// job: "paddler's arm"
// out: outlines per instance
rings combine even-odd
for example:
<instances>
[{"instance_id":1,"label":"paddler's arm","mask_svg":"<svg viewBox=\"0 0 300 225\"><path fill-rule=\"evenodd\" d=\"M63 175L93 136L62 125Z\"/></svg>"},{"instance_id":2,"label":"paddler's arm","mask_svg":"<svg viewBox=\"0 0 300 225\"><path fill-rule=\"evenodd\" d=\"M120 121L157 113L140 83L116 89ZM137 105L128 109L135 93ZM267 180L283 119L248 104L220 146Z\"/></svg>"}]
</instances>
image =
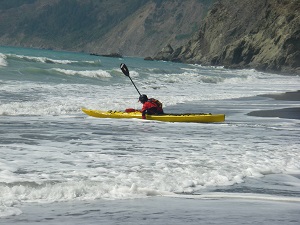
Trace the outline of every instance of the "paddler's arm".
<instances>
[{"instance_id":1,"label":"paddler's arm","mask_svg":"<svg viewBox=\"0 0 300 225\"><path fill-rule=\"evenodd\" d=\"M144 103L142 108L141 111L142 115L142 119L146 119L146 114L149 107L150 106L146 103L148 102Z\"/></svg>"},{"instance_id":2,"label":"paddler's arm","mask_svg":"<svg viewBox=\"0 0 300 225\"><path fill-rule=\"evenodd\" d=\"M142 110L142 119L146 119L146 111L148 110L144 110L143 112Z\"/></svg>"}]
</instances>

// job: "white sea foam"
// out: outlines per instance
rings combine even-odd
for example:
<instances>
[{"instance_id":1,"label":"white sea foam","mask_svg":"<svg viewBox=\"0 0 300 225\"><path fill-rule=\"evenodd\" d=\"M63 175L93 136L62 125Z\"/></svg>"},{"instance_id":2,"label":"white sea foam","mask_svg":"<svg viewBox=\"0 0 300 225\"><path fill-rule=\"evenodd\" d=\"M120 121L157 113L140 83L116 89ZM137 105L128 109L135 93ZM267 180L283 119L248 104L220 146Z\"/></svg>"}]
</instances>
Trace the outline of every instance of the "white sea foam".
<instances>
[{"instance_id":1,"label":"white sea foam","mask_svg":"<svg viewBox=\"0 0 300 225\"><path fill-rule=\"evenodd\" d=\"M69 70L57 68L52 69L54 70L61 73L68 75L78 75L88 77L105 78L110 78L111 76L109 72L102 70L87 70L83 71Z\"/></svg>"},{"instance_id":2,"label":"white sea foam","mask_svg":"<svg viewBox=\"0 0 300 225\"><path fill-rule=\"evenodd\" d=\"M137 94L129 81L125 77L123 82L110 86L106 86L86 84L62 84L56 85L44 83L21 82L15 81L11 82L7 81L1 85L2 90L13 95L20 96L15 99L7 102L3 101L0 107L0 115L59 115L79 113L81 107L93 108L107 110L123 110L128 107L135 108L139 108L142 106L137 101ZM182 75L173 74L169 75L152 75L146 78L135 79L135 83L141 92L146 93L150 96L158 99L162 101L165 107L191 101L214 101L245 97L273 92L297 89L297 77L293 77L275 76L272 86L267 85L268 75L261 74L266 77L261 84L259 79L251 79L246 82L238 80L234 83L202 83L203 75L185 73ZM55 68L55 72L70 76L79 76L95 78L114 78L111 74L105 70L92 70L80 71ZM111 98L114 96L119 96L116 98ZM293 80L292 84L289 79ZM216 79L224 79L220 77Z\"/></svg>"},{"instance_id":3,"label":"white sea foam","mask_svg":"<svg viewBox=\"0 0 300 225\"><path fill-rule=\"evenodd\" d=\"M139 73L138 72L133 70L134 71L130 71L130 76L133 77L138 77L139 75Z\"/></svg>"},{"instance_id":4,"label":"white sea foam","mask_svg":"<svg viewBox=\"0 0 300 225\"><path fill-rule=\"evenodd\" d=\"M130 186L110 186L104 183L96 182L83 182L71 182L57 183L41 185L37 185L33 186L30 184L18 184L10 188L4 187L0 187L1 192L0 197L2 204L6 203L8 205L13 202L23 201L30 202L42 202L46 203L63 201L78 200L112 199L129 199L133 198L171 194L172 193L166 192L161 192L154 190L146 188L138 188L134 183Z\"/></svg>"},{"instance_id":5,"label":"white sea foam","mask_svg":"<svg viewBox=\"0 0 300 225\"><path fill-rule=\"evenodd\" d=\"M107 176L102 175L100 180L91 178L74 181L74 175L81 176L85 173L79 171L72 174L64 174L64 177L73 177L70 181L59 182L54 180L51 182L48 177L48 182L39 184L32 182L18 182L10 183L9 186L0 183L0 204L3 210L2 215L0 206L0 216L15 215L19 214L18 205L23 202L42 203L62 202L67 201L82 200L89 201L99 199L107 199L111 200L118 199L123 199L144 198L150 196L163 196L181 198L206 199L219 199L223 198L232 199L262 200L269 201L300 202L300 197L278 195L247 193L205 192L203 188L200 194L192 194L198 182L186 181L181 183L175 180L172 185L181 185L185 190L179 194L175 194L174 190L168 191L161 182L170 182L175 176L169 178L170 174L162 177L155 175L157 181L150 178L150 180L142 180L138 179L139 184L129 182L132 176L127 176L116 173L109 173L110 169L104 169L103 173L108 172ZM219 186L230 185L234 184L226 179L214 175L209 179L218 180L220 182L213 184ZM296 190L299 185L299 180L297 183L285 182ZM90 171L85 171L91 176L96 176ZM283 182L284 185L284 180L277 180L277 182ZM181 173L186 173L183 169ZM158 186L153 187L153 183ZM99 169L97 173L101 173ZM191 178L194 175L190 174ZM113 177L109 178L110 174ZM267 187L264 189L267 191Z\"/></svg>"},{"instance_id":6,"label":"white sea foam","mask_svg":"<svg viewBox=\"0 0 300 225\"><path fill-rule=\"evenodd\" d=\"M37 62L44 63L51 63L64 64L68 64L76 62L77 61L67 60L61 60L53 59L46 57L27 56L23 55L9 54L7 55L12 58L16 58L25 60Z\"/></svg>"},{"instance_id":7,"label":"white sea foam","mask_svg":"<svg viewBox=\"0 0 300 225\"><path fill-rule=\"evenodd\" d=\"M42 63L51 64L60 64L65 65L69 64L80 65L93 65L97 66L101 65L101 61L99 60L94 60L90 61L86 60L81 61L65 59L55 59L47 57L28 56L26 55L7 54L8 57L10 58L22 60L27 61Z\"/></svg>"},{"instance_id":8,"label":"white sea foam","mask_svg":"<svg viewBox=\"0 0 300 225\"><path fill-rule=\"evenodd\" d=\"M0 67L4 67L8 65L7 64L6 57L7 59L6 55L5 55L1 53L0 54Z\"/></svg>"},{"instance_id":9,"label":"white sea foam","mask_svg":"<svg viewBox=\"0 0 300 225\"><path fill-rule=\"evenodd\" d=\"M121 71L116 72L116 61L106 59L109 65L102 64L101 70L86 70L86 65L59 65L31 62L25 64L32 68L37 68L38 72L27 71L23 68L20 74L16 74L16 69L8 66L2 69L11 76L1 76L0 113L1 132L0 137L2 157L0 159L0 216L17 215L21 213L19 209L29 202L36 204L79 200L143 198L149 196L187 196L211 199L216 198L225 198L284 201L298 201L299 180L296 175L292 178L266 179L271 176L286 175L292 173L299 174L300 167L299 142L299 121L274 118L254 118L247 116L247 112L263 108L294 107L296 102L283 102L266 99L251 101L259 94L297 90L299 86L299 77L291 76L272 75L251 70L239 71L230 71L223 68L195 67L176 71L173 64L168 68L162 67L157 69L141 68L130 71L138 90L162 101L166 109L173 104L177 111L184 107L196 107L206 109L210 112L221 112L226 114L226 122L216 124L205 124L167 123L139 120L126 120L100 119L89 117L81 112L80 107L107 110L123 110L128 107L137 108L142 106L137 100L138 94L127 77L121 75ZM232 197L220 189L235 191L235 187L245 187L254 195L239 193ZM250 178L259 187L251 189ZM267 194L255 195L257 191L263 190ZM253 97L249 100L233 98ZM82 61L86 61L86 57L82 55ZM219 188L221 193L214 193ZM142 63L137 60L133 63Z\"/></svg>"},{"instance_id":10,"label":"white sea foam","mask_svg":"<svg viewBox=\"0 0 300 225\"><path fill-rule=\"evenodd\" d=\"M12 216L17 216L23 213L22 212L19 208L14 207L10 207L6 205L4 205L3 202L1 206L0 204L0 218L2 218ZM1 205L1 201L0 203Z\"/></svg>"}]
</instances>

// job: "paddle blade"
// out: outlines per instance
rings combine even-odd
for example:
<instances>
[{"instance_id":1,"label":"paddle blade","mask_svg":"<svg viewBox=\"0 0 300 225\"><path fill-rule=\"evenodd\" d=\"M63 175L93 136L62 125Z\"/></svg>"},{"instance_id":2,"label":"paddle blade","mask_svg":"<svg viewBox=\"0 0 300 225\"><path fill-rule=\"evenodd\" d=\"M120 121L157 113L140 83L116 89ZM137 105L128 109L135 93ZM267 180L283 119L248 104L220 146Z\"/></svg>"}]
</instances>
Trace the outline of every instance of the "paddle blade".
<instances>
[{"instance_id":1,"label":"paddle blade","mask_svg":"<svg viewBox=\"0 0 300 225\"><path fill-rule=\"evenodd\" d=\"M120 66L121 69L124 74L124 75L129 77L129 71L127 67L124 63L121 63Z\"/></svg>"}]
</instances>

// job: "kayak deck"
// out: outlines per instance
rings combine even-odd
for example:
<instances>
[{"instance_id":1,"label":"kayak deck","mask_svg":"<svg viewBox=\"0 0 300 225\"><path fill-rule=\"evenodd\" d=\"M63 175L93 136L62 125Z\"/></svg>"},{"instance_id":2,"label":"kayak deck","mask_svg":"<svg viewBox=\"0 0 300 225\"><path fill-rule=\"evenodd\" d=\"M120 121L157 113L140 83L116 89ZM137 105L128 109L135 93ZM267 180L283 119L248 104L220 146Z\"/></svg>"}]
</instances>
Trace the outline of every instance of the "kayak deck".
<instances>
[{"instance_id":1,"label":"kayak deck","mask_svg":"<svg viewBox=\"0 0 300 225\"><path fill-rule=\"evenodd\" d=\"M198 114L172 114L150 115L146 115L146 119L149 120L154 120L168 122L186 122L205 123L224 122L225 120L225 115L223 114L204 114L200 113ZM127 119L131 118L142 119L142 113L138 111L132 112L109 111L95 110L94 110L82 108L82 111L88 115L93 117L104 118Z\"/></svg>"}]
</instances>

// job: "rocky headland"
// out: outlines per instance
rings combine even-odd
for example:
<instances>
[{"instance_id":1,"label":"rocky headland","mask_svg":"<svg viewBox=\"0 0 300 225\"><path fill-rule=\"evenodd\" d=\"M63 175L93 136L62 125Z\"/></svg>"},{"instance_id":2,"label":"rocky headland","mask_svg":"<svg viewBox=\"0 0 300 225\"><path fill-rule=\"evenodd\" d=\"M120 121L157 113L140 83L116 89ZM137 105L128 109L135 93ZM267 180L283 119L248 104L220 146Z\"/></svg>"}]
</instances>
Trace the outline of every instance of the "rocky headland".
<instances>
[{"instance_id":1,"label":"rocky headland","mask_svg":"<svg viewBox=\"0 0 300 225\"><path fill-rule=\"evenodd\" d=\"M285 73L300 74L300 0L294 0L219 0L210 10L199 32L186 44L178 48L174 48L169 44L153 57L154 60L162 60L189 63L195 63L205 65L224 66L230 68L254 68L258 70L280 73Z\"/></svg>"}]
</instances>

